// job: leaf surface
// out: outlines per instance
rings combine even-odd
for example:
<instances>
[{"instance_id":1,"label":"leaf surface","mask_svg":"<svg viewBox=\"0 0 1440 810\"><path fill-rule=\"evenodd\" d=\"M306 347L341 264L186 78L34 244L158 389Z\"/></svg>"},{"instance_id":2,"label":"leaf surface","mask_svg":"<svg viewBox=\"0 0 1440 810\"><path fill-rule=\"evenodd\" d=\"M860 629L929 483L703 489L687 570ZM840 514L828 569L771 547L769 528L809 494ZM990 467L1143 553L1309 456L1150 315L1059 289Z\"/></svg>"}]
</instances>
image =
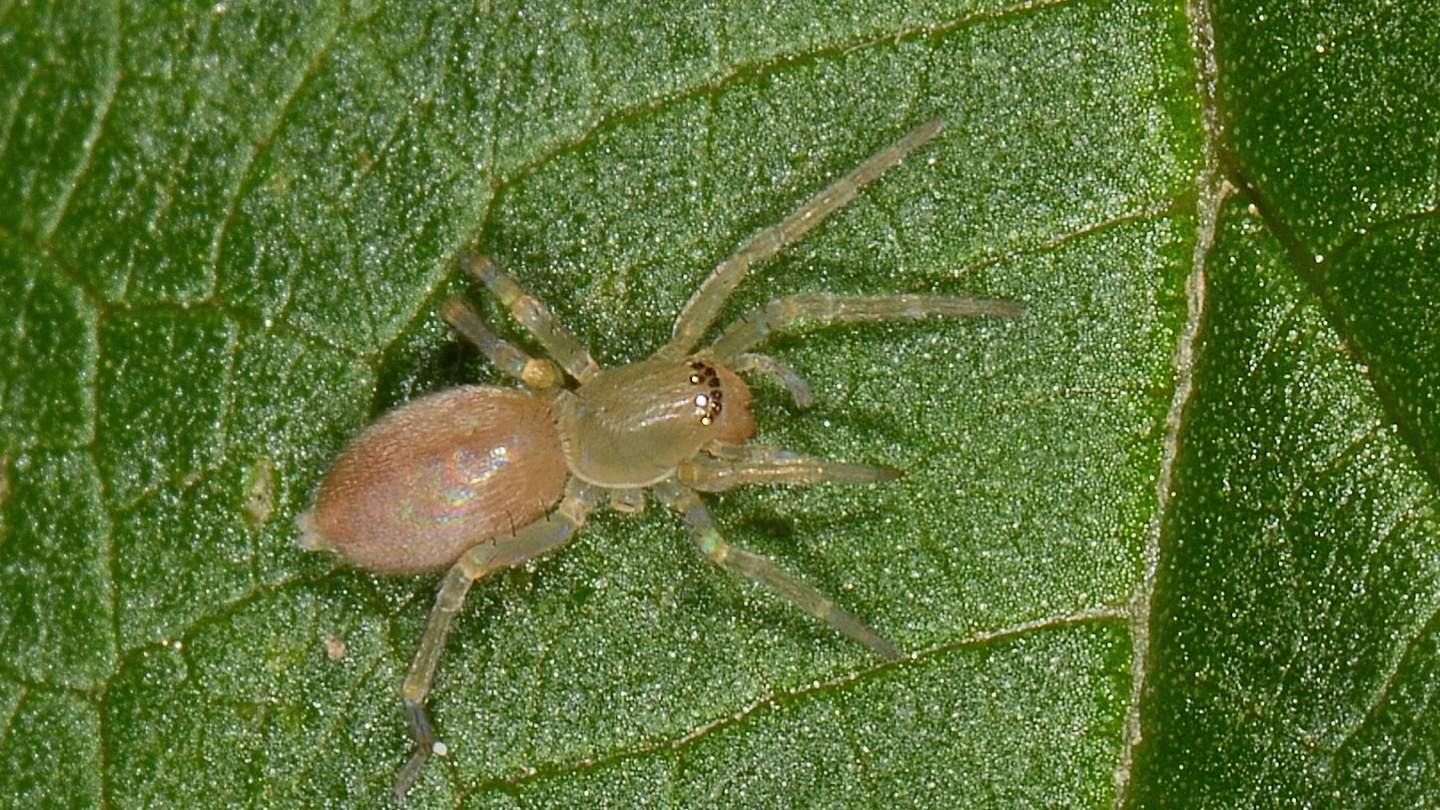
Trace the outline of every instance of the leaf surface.
<instances>
[{"instance_id":1,"label":"leaf surface","mask_svg":"<svg viewBox=\"0 0 1440 810\"><path fill-rule=\"evenodd\" d=\"M344 441L385 409L450 384L503 381L437 321L439 301L466 292L500 332L535 349L506 314L455 269L456 252L474 243L546 301L607 366L646 356L700 280L742 240L923 120L944 117L944 133L799 244L750 273L721 320L793 291L914 292L1016 299L1029 308L1018 322L939 321L796 330L766 345L813 384L818 404L797 412L773 384L756 380L760 439L813 455L904 468L887 487L742 490L708 498L730 541L764 554L836 598L914 656L886 665L771 596L708 566L658 506L636 519L601 512L564 553L478 584L455 628L430 705L450 754L431 763L409 799L412 806L1163 806L1203 798L1215 804L1435 803L1436 502L1440 323L1436 318L1437 89L1426 67L1440 54L1434 10L1353 7L1264 15L1248 6L1066 1L1033 3L635 4L418 7L404 3L0 4L0 659L0 793L19 806L373 806L383 798L410 744L396 698L437 580L375 577L296 548L293 521Z\"/></svg>"}]
</instances>

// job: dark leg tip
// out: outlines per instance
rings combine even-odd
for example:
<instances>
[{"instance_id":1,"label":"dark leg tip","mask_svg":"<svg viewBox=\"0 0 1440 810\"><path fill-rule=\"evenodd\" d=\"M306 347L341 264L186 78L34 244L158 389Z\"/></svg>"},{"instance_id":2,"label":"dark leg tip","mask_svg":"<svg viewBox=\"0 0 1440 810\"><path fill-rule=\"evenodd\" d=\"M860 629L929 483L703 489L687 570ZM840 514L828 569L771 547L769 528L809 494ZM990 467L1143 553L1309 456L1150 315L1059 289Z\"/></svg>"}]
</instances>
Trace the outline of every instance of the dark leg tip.
<instances>
[{"instance_id":1,"label":"dark leg tip","mask_svg":"<svg viewBox=\"0 0 1440 810\"><path fill-rule=\"evenodd\" d=\"M905 658L905 654L892 644L884 639L877 637L869 646L871 650L889 661L898 661Z\"/></svg>"},{"instance_id":2,"label":"dark leg tip","mask_svg":"<svg viewBox=\"0 0 1440 810\"><path fill-rule=\"evenodd\" d=\"M406 795L418 776L430 752L430 748L422 748L415 751L398 776L392 790L392 795L396 803L403 803Z\"/></svg>"},{"instance_id":3,"label":"dark leg tip","mask_svg":"<svg viewBox=\"0 0 1440 810\"><path fill-rule=\"evenodd\" d=\"M392 795L397 803L403 802L406 794L414 783L425 763L435 747L435 733L422 703L405 698L402 705L415 743L415 749L410 758L400 772L392 789Z\"/></svg>"}]
</instances>

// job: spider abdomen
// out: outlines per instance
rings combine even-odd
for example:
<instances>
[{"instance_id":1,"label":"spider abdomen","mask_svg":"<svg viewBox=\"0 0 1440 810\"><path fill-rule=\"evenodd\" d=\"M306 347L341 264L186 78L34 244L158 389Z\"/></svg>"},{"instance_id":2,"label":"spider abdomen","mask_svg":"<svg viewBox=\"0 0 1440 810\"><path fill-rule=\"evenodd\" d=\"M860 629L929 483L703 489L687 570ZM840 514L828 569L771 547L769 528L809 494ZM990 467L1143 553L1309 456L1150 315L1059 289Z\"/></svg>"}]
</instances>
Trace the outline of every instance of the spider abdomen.
<instances>
[{"instance_id":1,"label":"spider abdomen","mask_svg":"<svg viewBox=\"0 0 1440 810\"><path fill-rule=\"evenodd\" d=\"M313 507L301 516L302 546L330 550L363 568L386 573L405 573L444 568L470 547L493 538L503 538L540 517L559 500L568 475L554 418L547 400L519 390L482 386L464 386L421 397L382 416L346 447L319 488Z\"/></svg>"}]
</instances>

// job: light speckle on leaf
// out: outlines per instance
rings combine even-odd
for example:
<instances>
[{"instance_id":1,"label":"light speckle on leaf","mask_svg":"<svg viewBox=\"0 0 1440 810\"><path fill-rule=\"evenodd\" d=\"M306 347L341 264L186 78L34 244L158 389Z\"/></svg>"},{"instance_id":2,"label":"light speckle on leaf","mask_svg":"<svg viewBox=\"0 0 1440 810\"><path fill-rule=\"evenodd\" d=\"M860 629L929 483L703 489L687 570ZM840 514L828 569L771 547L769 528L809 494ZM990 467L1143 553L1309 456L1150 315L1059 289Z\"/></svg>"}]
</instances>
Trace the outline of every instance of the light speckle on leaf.
<instances>
[{"instance_id":1,"label":"light speckle on leaf","mask_svg":"<svg viewBox=\"0 0 1440 810\"><path fill-rule=\"evenodd\" d=\"M263 528L274 508L274 479L275 469L274 462L269 458L260 458L251 465L247 474L243 510L252 529Z\"/></svg>"}]
</instances>

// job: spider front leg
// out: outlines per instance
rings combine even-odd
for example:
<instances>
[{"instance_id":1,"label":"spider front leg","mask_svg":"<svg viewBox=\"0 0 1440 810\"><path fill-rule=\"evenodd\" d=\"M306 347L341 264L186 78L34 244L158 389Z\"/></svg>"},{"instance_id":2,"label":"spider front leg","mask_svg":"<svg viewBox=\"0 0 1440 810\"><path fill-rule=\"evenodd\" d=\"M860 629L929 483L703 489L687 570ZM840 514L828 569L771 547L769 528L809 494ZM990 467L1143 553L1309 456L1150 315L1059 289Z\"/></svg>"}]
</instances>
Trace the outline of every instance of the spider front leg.
<instances>
[{"instance_id":1,"label":"spider front leg","mask_svg":"<svg viewBox=\"0 0 1440 810\"><path fill-rule=\"evenodd\" d=\"M806 612L826 623L839 632L885 658L895 660L903 657L899 649L820 592L789 574L764 557L732 546L723 539L706 509L695 492L672 481L664 481L653 488L657 498L682 514L691 539L713 564L763 585Z\"/></svg>"},{"instance_id":2,"label":"spider front leg","mask_svg":"<svg viewBox=\"0 0 1440 810\"><path fill-rule=\"evenodd\" d=\"M583 383L598 371L598 366L584 345L570 335L560 322L543 302L524 291L514 279L499 268L491 258L467 253L461 255L460 263L465 271L482 281L526 330L530 332L545 350L573 379Z\"/></svg>"},{"instance_id":3,"label":"spider front leg","mask_svg":"<svg viewBox=\"0 0 1440 810\"><path fill-rule=\"evenodd\" d=\"M831 461L809 457L775 447L759 445L721 445L711 448L711 456L698 456L681 464L677 469L676 479L685 486L702 491L715 492L750 484L773 484L808 485L824 482L855 484L870 484L894 480L900 477L900 471L891 468Z\"/></svg>"},{"instance_id":4,"label":"spider front leg","mask_svg":"<svg viewBox=\"0 0 1440 810\"><path fill-rule=\"evenodd\" d=\"M738 373L757 372L768 376L778 382L790 395L796 408L803 410L813 405L813 394L807 382L790 366L768 355L753 353L739 354L732 369Z\"/></svg>"},{"instance_id":5,"label":"spider front leg","mask_svg":"<svg viewBox=\"0 0 1440 810\"><path fill-rule=\"evenodd\" d=\"M912 295L868 296L845 296L826 293L806 293L779 298L749 313L725 329L708 350L721 362L727 363L741 356L772 333L787 328L798 320L811 319L824 323L916 319L930 316L1019 318L1026 308L1018 302L984 299Z\"/></svg>"},{"instance_id":6,"label":"spider front leg","mask_svg":"<svg viewBox=\"0 0 1440 810\"><path fill-rule=\"evenodd\" d=\"M418 649L402 687L403 708L415 743L415 751L399 774L393 787L395 798L403 799L436 745L436 736L424 707L453 618L458 613L473 582L503 568L515 565L550 551L567 542L582 525L599 496L593 488L572 478L565 497L552 513L521 528L510 536L489 539L467 550L447 572L442 582Z\"/></svg>"},{"instance_id":7,"label":"spider front leg","mask_svg":"<svg viewBox=\"0 0 1440 810\"><path fill-rule=\"evenodd\" d=\"M717 266L688 301L674 325L671 339L656 355L677 358L686 355L713 323L727 299L752 266L774 255L852 201L860 190L900 163L906 155L933 139L944 128L941 119L933 119L913 129L898 141L880 150L806 202L779 223L761 230L746 241L728 258Z\"/></svg>"},{"instance_id":8,"label":"spider front leg","mask_svg":"<svg viewBox=\"0 0 1440 810\"><path fill-rule=\"evenodd\" d=\"M478 348L487 359L500 370L518 380L533 390L540 391L557 388L562 382L560 372L551 361L541 358L533 358L517 347L493 333L478 312L456 295L444 301L440 308L441 317L453 328Z\"/></svg>"}]
</instances>

